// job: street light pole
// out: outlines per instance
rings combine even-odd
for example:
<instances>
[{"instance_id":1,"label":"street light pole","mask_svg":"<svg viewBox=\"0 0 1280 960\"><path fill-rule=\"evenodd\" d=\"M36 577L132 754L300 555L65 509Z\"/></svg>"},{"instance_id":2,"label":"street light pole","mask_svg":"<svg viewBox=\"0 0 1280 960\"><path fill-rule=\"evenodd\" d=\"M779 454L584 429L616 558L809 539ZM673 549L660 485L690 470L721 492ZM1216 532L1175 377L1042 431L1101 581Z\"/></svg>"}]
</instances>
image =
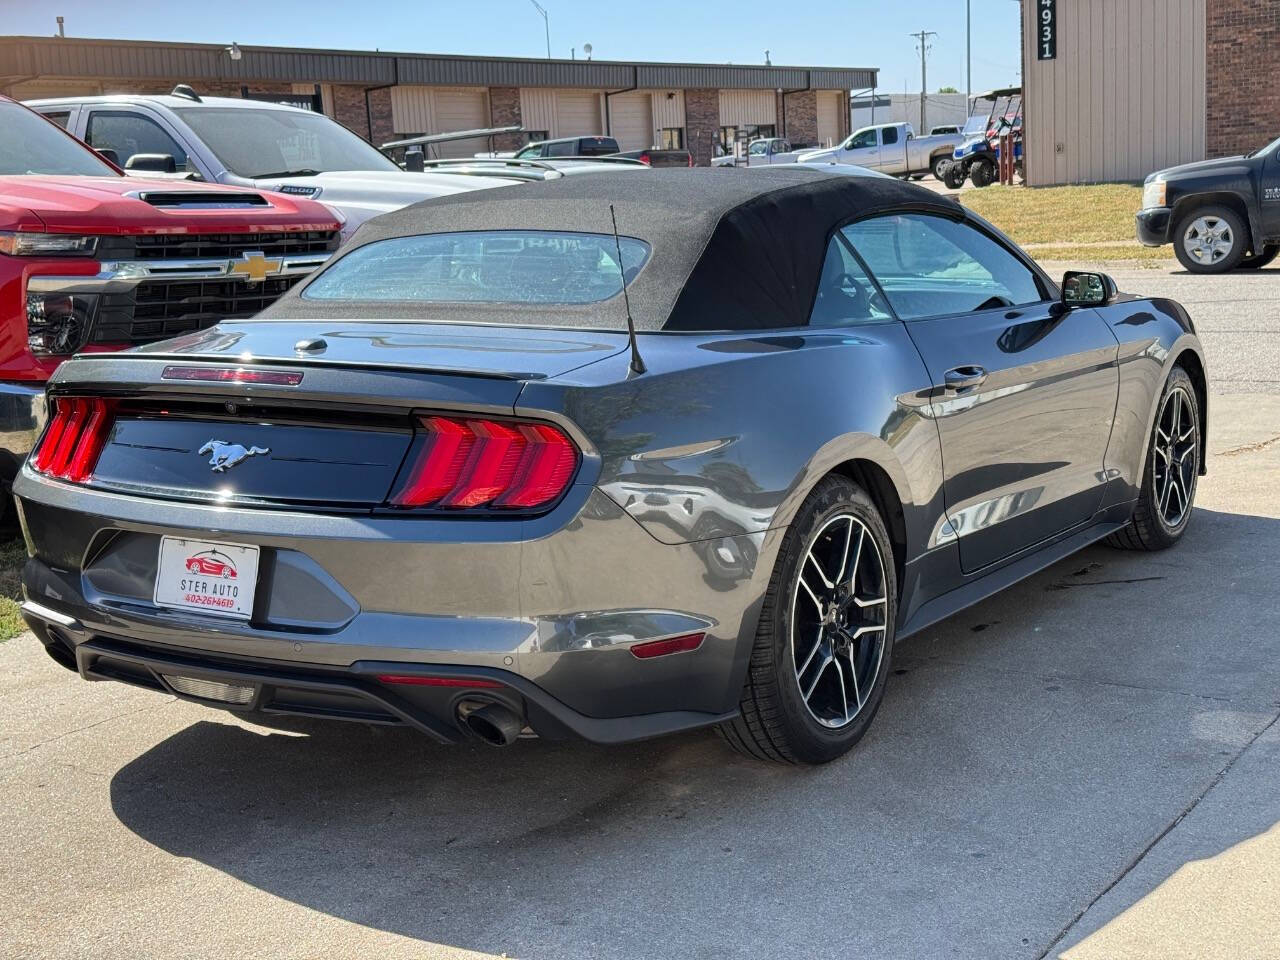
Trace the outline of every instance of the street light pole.
<instances>
[{"instance_id":1,"label":"street light pole","mask_svg":"<svg viewBox=\"0 0 1280 960\"><path fill-rule=\"evenodd\" d=\"M971 0L966 0L966 70L967 94L966 109L968 111L968 104L972 97L972 73L971 66L972 62L971 45Z\"/></svg>"},{"instance_id":2,"label":"street light pole","mask_svg":"<svg viewBox=\"0 0 1280 960\"><path fill-rule=\"evenodd\" d=\"M530 0L530 1L539 14L543 17L546 36L546 47L548 59L552 58L549 29L549 16L547 10L538 3L537 0Z\"/></svg>"}]
</instances>

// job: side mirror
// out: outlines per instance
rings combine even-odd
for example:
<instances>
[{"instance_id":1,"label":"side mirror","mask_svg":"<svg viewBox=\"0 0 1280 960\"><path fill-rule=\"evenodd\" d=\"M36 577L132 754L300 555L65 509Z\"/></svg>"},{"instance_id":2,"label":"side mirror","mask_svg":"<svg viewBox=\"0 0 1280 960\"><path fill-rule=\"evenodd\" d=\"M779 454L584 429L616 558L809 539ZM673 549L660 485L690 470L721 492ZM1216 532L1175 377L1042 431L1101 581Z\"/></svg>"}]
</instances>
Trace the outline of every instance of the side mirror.
<instances>
[{"instance_id":1,"label":"side mirror","mask_svg":"<svg viewBox=\"0 0 1280 960\"><path fill-rule=\"evenodd\" d=\"M115 150L108 148L101 148L94 151L98 153L105 159L119 167L120 165L119 158L117 153Z\"/></svg>"},{"instance_id":2,"label":"side mirror","mask_svg":"<svg viewBox=\"0 0 1280 960\"><path fill-rule=\"evenodd\" d=\"M149 153L138 153L129 157L125 164L125 170L142 171L164 173L176 173L176 160L171 154Z\"/></svg>"},{"instance_id":3,"label":"side mirror","mask_svg":"<svg viewBox=\"0 0 1280 960\"><path fill-rule=\"evenodd\" d=\"M1068 271L1064 275L1062 286L1062 303L1066 308L1085 307L1099 307L1114 302L1118 295L1118 289L1111 277L1103 273Z\"/></svg>"},{"instance_id":4,"label":"side mirror","mask_svg":"<svg viewBox=\"0 0 1280 960\"><path fill-rule=\"evenodd\" d=\"M404 169L411 172L423 172L425 169L423 152L419 149L411 149L405 152L404 159L405 162Z\"/></svg>"}]
</instances>

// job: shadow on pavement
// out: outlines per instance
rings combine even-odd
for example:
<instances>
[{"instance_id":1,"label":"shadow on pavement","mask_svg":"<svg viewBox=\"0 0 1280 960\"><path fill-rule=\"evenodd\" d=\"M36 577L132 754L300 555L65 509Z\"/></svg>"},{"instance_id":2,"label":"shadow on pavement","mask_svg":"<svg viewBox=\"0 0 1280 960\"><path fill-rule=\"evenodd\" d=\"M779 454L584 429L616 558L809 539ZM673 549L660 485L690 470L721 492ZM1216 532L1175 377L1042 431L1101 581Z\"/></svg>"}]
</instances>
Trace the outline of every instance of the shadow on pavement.
<instances>
[{"instance_id":1,"label":"shadow on pavement","mask_svg":"<svg viewBox=\"0 0 1280 960\"><path fill-rule=\"evenodd\" d=\"M1184 544L1170 553L1141 555L1094 547L904 643L883 709L865 741L847 758L819 769L782 768L740 760L708 732L616 748L525 740L502 752L480 745L444 748L409 732L317 723L304 735L248 729L212 719L183 729L117 771L110 785L114 813L127 828L169 854L195 859L281 898L360 924L435 943L524 956L759 956L784 943L795 957L877 956L1036 957L1186 809L1273 716L1280 675L1280 616L1273 571L1280 567L1280 521L1200 510ZM1250 834L1213 837L1222 851Z\"/></svg>"}]
</instances>

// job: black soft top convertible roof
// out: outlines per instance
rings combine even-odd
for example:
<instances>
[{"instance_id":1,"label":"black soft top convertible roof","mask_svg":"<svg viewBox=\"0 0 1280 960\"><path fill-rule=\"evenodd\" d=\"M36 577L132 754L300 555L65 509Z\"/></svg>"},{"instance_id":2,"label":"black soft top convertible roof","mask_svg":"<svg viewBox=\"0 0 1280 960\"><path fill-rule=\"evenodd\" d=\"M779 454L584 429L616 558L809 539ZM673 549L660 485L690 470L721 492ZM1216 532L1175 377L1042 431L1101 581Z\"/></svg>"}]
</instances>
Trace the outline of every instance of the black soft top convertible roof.
<instances>
[{"instance_id":1,"label":"black soft top convertible roof","mask_svg":"<svg viewBox=\"0 0 1280 960\"><path fill-rule=\"evenodd\" d=\"M888 177L847 175L781 165L762 169L708 168L607 172L465 193L424 201L364 223L334 261L365 245L394 237L463 231L537 230L612 234L609 204L614 204L619 234L644 240L652 247L649 261L627 289L632 315L639 330L743 330L801 326L807 324L831 232L855 217L881 209L931 209L954 217L961 212L954 200ZM263 313L266 317L379 319L390 318L620 329L626 324L621 298L580 305L325 301L304 299L305 281Z\"/></svg>"}]
</instances>

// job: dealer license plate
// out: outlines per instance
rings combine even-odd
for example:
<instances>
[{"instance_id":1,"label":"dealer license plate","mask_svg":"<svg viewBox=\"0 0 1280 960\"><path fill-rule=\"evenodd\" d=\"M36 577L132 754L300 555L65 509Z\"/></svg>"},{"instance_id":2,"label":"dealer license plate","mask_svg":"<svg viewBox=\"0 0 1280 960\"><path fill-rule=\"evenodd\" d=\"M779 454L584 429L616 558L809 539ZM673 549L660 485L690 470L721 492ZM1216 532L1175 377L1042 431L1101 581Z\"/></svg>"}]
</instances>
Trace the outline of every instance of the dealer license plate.
<instances>
[{"instance_id":1,"label":"dealer license plate","mask_svg":"<svg viewBox=\"0 0 1280 960\"><path fill-rule=\"evenodd\" d=\"M170 537L161 537L153 601L158 605L220 616L247 619L252 614L260 551L257 546Z\"/></svg>"}]
</instances>

